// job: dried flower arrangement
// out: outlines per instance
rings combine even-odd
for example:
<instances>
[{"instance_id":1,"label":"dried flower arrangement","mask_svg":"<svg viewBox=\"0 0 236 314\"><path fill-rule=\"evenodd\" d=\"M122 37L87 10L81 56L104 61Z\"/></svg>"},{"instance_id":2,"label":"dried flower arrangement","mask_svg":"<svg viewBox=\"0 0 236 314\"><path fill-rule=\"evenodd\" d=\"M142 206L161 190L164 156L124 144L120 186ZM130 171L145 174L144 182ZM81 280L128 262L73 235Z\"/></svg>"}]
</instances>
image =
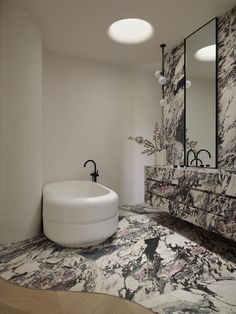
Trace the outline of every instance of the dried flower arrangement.
<instances>
[{"instance_id":1,"label":"dried flower arrangement","mask_svg":"<svg viewBox=\"0 0 236 314\"><path fill-rule=\"evenodd\" d=\"M186 148L189 149L195 150L198 143L197 141L193 141L188 139L187 137L186 140Z\"/></svg>"},{"instance_id":2,"label":"dried flower arrangement","mask_svg":"<svg viewBox=\"0 0 236 314\"><path fill-rule=\"evenodd\" d=\"M162 139L159 129L158 122L156 122L155 125L153 133L153 139L154 143L153 144L150 140L146 139L142 136L133 137L129 136L128 139L134 141L138 144L143 146L144 150L143 149L142 154L146 154L149 156L156 152L160 152L162 150L163 146Z\"/></svg>"},{"instance_id":3,"label":"dried flower arrangement","mask_svg":"<svg viewBox=\"0 0 236 314\"><path fill-rule=\"evenodd\" d=\"M190 140L189 137L188 133L188 129L186 129L186 149L191 149L195 151L196 149L196 147L198 143L197 141Z\"/></svg>"}]
</instances>

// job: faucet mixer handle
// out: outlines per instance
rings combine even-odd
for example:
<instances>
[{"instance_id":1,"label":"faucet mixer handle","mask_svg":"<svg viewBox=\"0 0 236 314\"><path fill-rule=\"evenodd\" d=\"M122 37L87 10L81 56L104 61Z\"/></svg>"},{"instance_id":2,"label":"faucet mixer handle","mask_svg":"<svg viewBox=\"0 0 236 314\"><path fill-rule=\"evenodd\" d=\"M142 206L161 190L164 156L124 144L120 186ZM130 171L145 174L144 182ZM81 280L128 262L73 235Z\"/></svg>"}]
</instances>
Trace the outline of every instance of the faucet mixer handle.
<instances>
[{"instance_id":1,"label":"faucet mixer handle","mask_svg":"<svg viewBox=\"0 0 236 314\"><path fill-rule=\"evenodd\" d=\"M99 176L95 161L91 159L87 160L84 164L84 167L86 167L87 163L90 162L94 164L94 171L91 173L90 174L92 177L92 181L96 182L97 181L97 177Z\"/></svg>"}]
</instances>

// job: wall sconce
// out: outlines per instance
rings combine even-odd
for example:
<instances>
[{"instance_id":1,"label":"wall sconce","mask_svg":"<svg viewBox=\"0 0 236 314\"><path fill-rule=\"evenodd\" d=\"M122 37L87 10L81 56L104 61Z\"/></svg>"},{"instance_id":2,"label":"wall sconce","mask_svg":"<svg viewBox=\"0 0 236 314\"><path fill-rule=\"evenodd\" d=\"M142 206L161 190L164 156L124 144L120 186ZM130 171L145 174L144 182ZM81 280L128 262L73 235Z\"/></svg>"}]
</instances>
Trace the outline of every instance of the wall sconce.
<instances>
[{"instance_id":1,"label":"wall sconce","mask_svg":"<svg viewBox=\"0 0 236 314\"><path fill-rule=\"evenodd\" d=\"M169 80L164 74L164 61L165 57L164 53L164 49L166 46L166 44L161 44L160 46L162 49L162 71L158 70L155 72L155 76L158 80L159 83L162 87L162 100L161 98L160 103L161 107L165 107L167 104L167 102L165 98L164 97L164 85L168 83L169 81Z\"/></svg>"},{"instance_id":2,"label":"wall sconce","mask_svg":"<svg viewBox=\"0 0 236 314\"><path fill-rule=\"evenodd\" d=\"M167 100L164 98L160 100L160 105L161 107L165 107L167 104Z\"/></svg>"},{"instance_id":3,"label":"wall sconce","mask_svg":"<svg viewBox=\"0 0 236 314\"><path fill-rule=\"evenodd\" d=\"M165 85L168 81L168 79L164 76L160 76L160 79L159 77L158 81L160 85Z\"/></svg>"},{"instance_id":4,"label":"wall sconce","mask_svg":"<svg viewBox=\"0 0 236 314\"><path fill-rule=\"evenodd\" d=\"M162 72L159 70L158 69L155 73L155 77L157 78L160 85L164 85L169 82L169 79L162 75Z\"/></svg>"},{"instance_id":5,"label":"wall sconce","mask_svg":"<svg viewBox=\"0 0 236 314\"><path fill-rule=\"evenodd\" d=\"M162 87L162 98L160 102L161 107L165 107L167 104L167 102L165 98L164 97L164 85L168 83L169 81L169 80L164 74L164 61L165 57L164 53L164 49L166 46L166 44L161 44L160 46L162 49L162 70L157 70L155 73L155 77L157 78L159 83Z\"/></svg>"},{"instance_id":6,"label":"wall sconce","mask_svg":"<svg viewBox=\"0 0 236 314\"><path fill-rule=\"evenodd\" d=\"M161 44L160 46L162 50L162 71L158 70L155 72L155 76L158 80L159 83L162 87L162 98L160 101L160 105L162 108L162 120L161 133L161 137L163 145L164 145L164 109L167 105L167 101L165 98L165 94L164 85L168 83L169 81L169 79L165 76L164 69L164 62L165 60L164 49L166 46L166 44Z\"/></svg>"},{"instance_id":7,"label":"wall sconce","mask_svg":"<svg viewBox=\"0 0 236 314\"><path fill-rule=\"evenodd\" d=\"M163 85L167 84L169 81L169 80L164 74L164 49L166 46L166 44L161 44L160 46L162 49L162 71L158 70L155 72L155 76L158 80L159 84L163 86ZM161 88L163 89L165 87Z\"/></svg>"}]
</instances>

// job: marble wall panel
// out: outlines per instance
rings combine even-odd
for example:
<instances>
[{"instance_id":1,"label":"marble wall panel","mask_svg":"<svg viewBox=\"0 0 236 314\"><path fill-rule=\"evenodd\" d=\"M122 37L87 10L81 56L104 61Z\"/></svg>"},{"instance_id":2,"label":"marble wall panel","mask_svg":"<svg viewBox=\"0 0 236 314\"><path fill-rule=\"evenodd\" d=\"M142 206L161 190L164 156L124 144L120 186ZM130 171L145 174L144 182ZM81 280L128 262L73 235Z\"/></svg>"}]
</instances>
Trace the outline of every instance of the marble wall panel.
<instances>
[{"instance_id":1,"label":"marble wall panel","mask_svg":"<svg viewBox=\"0 0 236 314\"><path fill-rule=\"evenodd\" d=\"M227 12L223 17L219 19L218 39L219 43L218 48L219 57L218 64L218 107L218 120L219 124L218 135L218 162L219 168L227 170L236 170L236 64L235 66L236 58L236 6L231 11Z\"/></svg>"},{"instance_id":2,"label":"marble wall panel","mask_svg":"<svg viewBox=\"0 0 236 314\"><path fill-rule=\"evenodd\" d=\"M165 74L171 81L166 85L165 90L165 97L167 100L167 105L164 112L164 117L165 121L164 126L165 142L167 153L168 164L180 164L181 160L183 156L184 146L184 44L182 43L172 50L166 55L165 60Z\"/></svg>"},{"instance_id":3,"label":"marble wall panel","mask_svg":"<svg viewBox=\"0 0 236 314\"><path fill-rule=\"evenodd\" d=\"M219 18L218 37L218 168L231 171L236 171L236 68L235 64L236 56L236 6L223 16ZM166 87L165 94L168 104L165 110L164 124L165 126L165 136L167 151L167 158L168 164L177 165L181 164L183 155L184 146L184 55L184 45L183 42L167 53L165 60L165 74L170 78L170 82Z\"/></svg>"}]
</instances>

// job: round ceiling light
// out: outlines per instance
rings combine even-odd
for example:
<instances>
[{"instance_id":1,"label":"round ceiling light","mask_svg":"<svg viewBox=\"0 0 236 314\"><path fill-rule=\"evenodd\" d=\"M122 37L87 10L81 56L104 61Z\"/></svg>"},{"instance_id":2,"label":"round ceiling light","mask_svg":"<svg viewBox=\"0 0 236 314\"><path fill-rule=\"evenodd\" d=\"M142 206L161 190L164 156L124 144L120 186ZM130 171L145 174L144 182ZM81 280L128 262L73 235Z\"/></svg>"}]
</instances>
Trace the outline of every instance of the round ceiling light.
<instances>
[{"instance_id":1,"label":"round ceiling light","mask_svg":"<svg viewBox=\"0 0 236 314\"><path fill-rule=\"evenodd\" d=\"M207 46L198 50L195 54L195 58L201 61L209 62L210 61L215 61L216 59L216 46L215 44L213 45Z\"/></svg>"},{"instance_id":2,"label":"round ceiling light","mask_svg":"<svg viewBox=\"0 0 236 314\"><path fill-rule=\"evenodd\" d=\"M114 41L125 44L134 44L143 42L149 39L153 35L154 31L154 30L151 24L150 24L146 21L140 19L134 18L127 18L129 19L124 19L117 21L110 25L109 29L108 30L108 34Z\"/></svg>"}]
</instances>

